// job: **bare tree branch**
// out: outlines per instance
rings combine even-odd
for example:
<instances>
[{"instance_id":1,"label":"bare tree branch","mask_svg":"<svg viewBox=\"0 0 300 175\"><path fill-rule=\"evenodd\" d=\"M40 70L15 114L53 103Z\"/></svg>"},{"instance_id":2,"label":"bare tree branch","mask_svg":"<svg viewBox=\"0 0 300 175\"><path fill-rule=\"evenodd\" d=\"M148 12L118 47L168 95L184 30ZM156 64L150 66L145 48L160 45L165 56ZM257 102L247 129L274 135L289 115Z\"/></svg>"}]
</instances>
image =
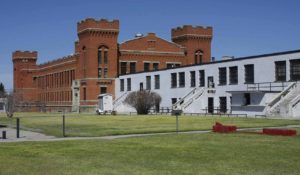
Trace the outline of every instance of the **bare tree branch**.
<instances>
[{"instance_id":1,"label":"bare tree branch","mask_svg":"<svg viewBox=\"0 0 300 175\"><path fill-rule=\"evenodd\" d=\"M136 109L138 114L148 114L149 110L156 105L159 105L161 101L161 96L158 94L154 92L144 90L140 91L136 91L129 93L124 102L129 105L135 108Z\"/></svg>"}]
</instances>

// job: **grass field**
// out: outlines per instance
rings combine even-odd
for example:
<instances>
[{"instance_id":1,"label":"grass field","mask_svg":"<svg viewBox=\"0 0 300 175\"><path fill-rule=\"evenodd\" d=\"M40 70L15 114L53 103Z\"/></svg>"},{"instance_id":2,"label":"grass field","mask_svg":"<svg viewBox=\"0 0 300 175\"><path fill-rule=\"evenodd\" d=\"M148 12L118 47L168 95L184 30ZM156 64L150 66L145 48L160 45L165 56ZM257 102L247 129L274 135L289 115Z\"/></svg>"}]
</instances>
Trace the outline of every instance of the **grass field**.
<instances>
[{"instance_id":1,"label":"grass field","mask_svg":"<svg viewBox=\"0 0 300 175\"><path fill-rule=\"evenodd\" d=\"M208 133L204 134L175 134L159 136L153 136L112 140L69 141L49 142L0 143L0 175L15 175L19 174L34 175L40 174L47 175L97 175L101 174L118 175L122 174L139 175L167 175L224 174L232 175L237 174L265 175L272 174L299 174L300 170L300 136L292 137L269 136L254 134L223 134Z\"/></svg>"},{"instance_id":2,"label":"grass field","mask_svg":"<svg viewBox=\"0 0 300 175\"><path fill-rule=\"evenodd\" d=\"M174 116L151 116L153 115L146 116L102 116L83 114L66 114L66 132L67 136L93 136L116 135L127 134L144 133L167 132L175 131L176 125L176 121ZM240 128L247 127L282 126L292 124L296 124L300 125L300 120L290 120L268 119L242 118L222 117L182 116L179 119L179 127L180 131L204 130L211 129L212 125L217 121L226 124L236 125ZM21 117L21 127L26 130L30 130L60 137L62 136L62 114L34 113L16 113L15 117ZM15 125L15 119L8 119L4 116L0 116L0 124L9 124L13 126Z\"/></svg>"}]
</instances>

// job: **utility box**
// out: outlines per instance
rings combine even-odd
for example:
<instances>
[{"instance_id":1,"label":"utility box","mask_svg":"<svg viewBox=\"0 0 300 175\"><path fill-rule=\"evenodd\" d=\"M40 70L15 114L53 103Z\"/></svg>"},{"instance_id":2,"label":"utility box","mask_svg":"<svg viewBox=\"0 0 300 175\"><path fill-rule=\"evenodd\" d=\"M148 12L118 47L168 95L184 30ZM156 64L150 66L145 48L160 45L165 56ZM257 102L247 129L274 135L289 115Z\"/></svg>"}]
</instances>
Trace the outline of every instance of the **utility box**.
<instances>
[{"instance_id":1,"label":"utility box","mask_svg":"<svg viewBox=\"0 0 300 175\"><path fill-rule=\"evenodd\" d=\"M111 114L113 110L113 99L111 94L101 94L99 95L98 96L98 106L96 110L96 112L98 115L105 114Z\"/></svg>"}]
</instances>

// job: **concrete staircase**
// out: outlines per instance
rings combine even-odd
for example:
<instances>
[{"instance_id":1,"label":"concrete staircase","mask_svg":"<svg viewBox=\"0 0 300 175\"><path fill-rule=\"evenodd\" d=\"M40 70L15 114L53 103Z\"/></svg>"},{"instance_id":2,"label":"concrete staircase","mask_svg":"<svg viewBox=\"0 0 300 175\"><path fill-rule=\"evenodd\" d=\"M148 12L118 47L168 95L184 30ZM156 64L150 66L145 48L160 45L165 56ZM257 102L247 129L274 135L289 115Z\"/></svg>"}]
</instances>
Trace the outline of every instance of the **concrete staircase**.
<instances>
[{"instance_id":1,"label":"concrete staircase","mask_svg":"<svg viewBox=\"0 0 300 175\"><path fill-rule=\"evenodd\" d=\"M191 91L188 93L178 101L174 104L173 103L172 109L175 110L183 110L190 106L193 102L201 97L205 90L205 88L201 87L197 87L195 88Z\"/></svg>"},{"instance_id":2,"label":"concrete staircase","mask_svg":"<svg viewBox=\"0 0 300 175\"><path fill-rule=\"evenodd\" d=\"M274 98L266 107L266 115L272 117L293 117L292 115L292 111L293 107L299 103L300 99L300 92L297 87L297 85L294 81L294 83L292 83Z\"/></svg>"}]
</instances>

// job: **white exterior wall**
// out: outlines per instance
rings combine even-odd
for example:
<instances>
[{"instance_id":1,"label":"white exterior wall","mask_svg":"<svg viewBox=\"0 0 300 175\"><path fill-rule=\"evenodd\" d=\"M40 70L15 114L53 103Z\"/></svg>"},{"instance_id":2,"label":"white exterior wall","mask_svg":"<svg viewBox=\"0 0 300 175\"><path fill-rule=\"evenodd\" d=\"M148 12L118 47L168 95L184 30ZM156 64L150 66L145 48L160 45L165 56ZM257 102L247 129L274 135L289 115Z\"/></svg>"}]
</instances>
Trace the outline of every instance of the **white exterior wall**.
<instances>
[{"instance_id":1,"label":"white exterior wall","mask_svg":"<svg viewBox=\"0 0 300 175\"><path fill-rule=\"evenodd\" d=\"M192 112L203 113L205 108L207 107L207 97L214 97L214 104L215 108L219 107L219 97L227 96L227 108L230 108L230 100L231 94L227 91L247 91L247 86L245 83L244 85L245 79L244 65L250 64L254 64L254 83L275 82L275 61L286 61L286 80L290 81L290 67L289 60L294 59L300 59L300 52L293 53L262 57L245 59L235 59L232 61L228 61L199 65L157 71L123 75L116 79L116 98L122 95L127 89L126 78L131 78L131 90L135 91L139 90L140 83L143 83L144 90L146 87L146 76L151 76L151 90L160 94L162 98L161 107L172 107L171 98L181 98L195 88L190 86L190 71L196 71L196 87L199 87L199 70L205 70L205 87L207 87L207 77L213 76L215 85L216 93L210 94L205 93L189 107L187 112ZM260 106L264 106L269 101L270 101L275 94L273 93L267 93L265 94L251 94L251 102ZM179 73L180 72L185 72L185 88L176 87L178 88L171 88L171 73ZM238 66L238 84L234 85L229 85L229 67L233 66ZM227 84L225 85L219 86L219 67L226 67L227 73ZM160 89L154 89L154 75L160 75ZM264 114L260 112L240 110L242 111L235 111L235 113L240 113L252 115L259 114ZM243 97L235 99L232 103L234 105L241 105ZM124 92L120 92L120 79L124 79ZM177 75L177 87L179 84L179 76ZM126 112L126 108L123 108L122 112Z\"/></svg>"}]
</instances>

